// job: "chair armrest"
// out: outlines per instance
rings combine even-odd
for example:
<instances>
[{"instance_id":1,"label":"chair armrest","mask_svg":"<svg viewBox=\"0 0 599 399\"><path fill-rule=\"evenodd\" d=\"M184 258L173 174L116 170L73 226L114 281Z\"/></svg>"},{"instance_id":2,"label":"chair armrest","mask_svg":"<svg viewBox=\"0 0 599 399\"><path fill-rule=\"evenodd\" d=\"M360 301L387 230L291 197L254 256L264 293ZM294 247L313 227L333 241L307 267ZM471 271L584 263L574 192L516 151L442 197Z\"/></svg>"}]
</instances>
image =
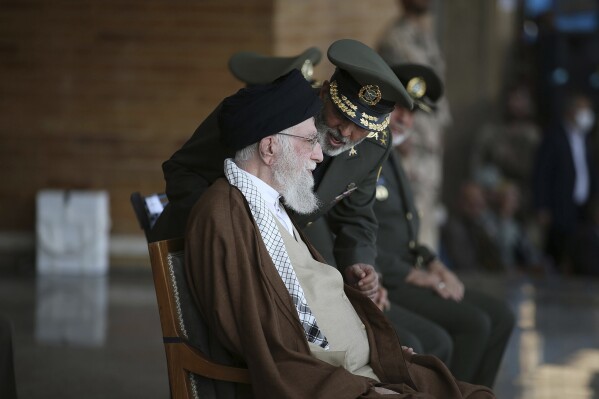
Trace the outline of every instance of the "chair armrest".
<instances>
[{"instance_id":1,"label":"chair armrest","mask_svg":"<svg viewBox=\"0 0 599 399\"><path fill-rule=\"evenodd\" d=\"M223 365L209 360L205 354L185 342L179 342L177 343L169 343L164 345L175 347L182 366L185 370L213 379L218 380L249 384L251 383L248 369Z\"/></svg>"}]
</instances>

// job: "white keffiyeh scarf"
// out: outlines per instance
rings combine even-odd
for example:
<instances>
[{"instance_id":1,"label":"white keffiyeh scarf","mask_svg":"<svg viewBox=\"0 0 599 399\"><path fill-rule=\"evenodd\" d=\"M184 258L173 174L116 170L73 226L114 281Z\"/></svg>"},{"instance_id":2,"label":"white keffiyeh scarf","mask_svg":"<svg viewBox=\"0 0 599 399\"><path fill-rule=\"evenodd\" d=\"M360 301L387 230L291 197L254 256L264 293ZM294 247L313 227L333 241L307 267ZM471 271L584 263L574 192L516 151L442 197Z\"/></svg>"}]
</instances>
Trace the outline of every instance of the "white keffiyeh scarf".
<instances>
[{"instance_id":1,"label":"white keffiyeh scarf","mask_svg":"<svg viewBox=\"0 0 599 399\"><path fill-rule=\"evenodd\" d=\"M279 230L272 214L268 209L262 197L253 183L237 166L232 159L225 159L225 175L230 184L238 188L244 196L250 207L251 212L260 232L265 245L279 274L291 296L306 334L308 341L327 349L329 348L328 341L317 325L315 318L308 305L303 291L291 263Z\"/></svg>"}]
</instances>

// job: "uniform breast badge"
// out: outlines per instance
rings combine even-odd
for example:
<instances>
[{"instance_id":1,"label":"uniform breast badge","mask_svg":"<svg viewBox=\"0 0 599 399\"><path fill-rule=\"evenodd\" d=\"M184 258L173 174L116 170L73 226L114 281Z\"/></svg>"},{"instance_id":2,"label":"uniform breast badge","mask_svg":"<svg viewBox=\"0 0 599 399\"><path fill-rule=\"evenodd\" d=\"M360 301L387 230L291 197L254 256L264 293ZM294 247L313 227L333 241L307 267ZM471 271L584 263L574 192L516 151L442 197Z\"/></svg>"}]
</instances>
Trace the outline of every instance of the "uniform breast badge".
<instances>
[{"instance_id":1,"label":"uniform breast badge","mask_svg":"<svg viewBox=\"0 0 599 399\"><path fill-rule=\"evenodd\" d=\"M384 184L385 184L385 180L384 177L380 177L377 182L377 184L375 192L376 200L381 202L387 200L389 196L389 192L387 188Z\"/></svg>"}]
</instances>

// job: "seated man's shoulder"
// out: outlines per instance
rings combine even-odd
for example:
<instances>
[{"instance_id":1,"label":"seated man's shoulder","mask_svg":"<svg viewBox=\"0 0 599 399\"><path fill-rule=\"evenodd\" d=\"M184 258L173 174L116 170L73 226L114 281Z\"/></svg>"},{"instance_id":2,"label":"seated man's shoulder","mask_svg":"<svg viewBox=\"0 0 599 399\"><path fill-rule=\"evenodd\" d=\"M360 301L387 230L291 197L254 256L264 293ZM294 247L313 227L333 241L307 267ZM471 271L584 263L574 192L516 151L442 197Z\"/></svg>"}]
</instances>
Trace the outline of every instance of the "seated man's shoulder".
<instances>
[{"instance_id":1,"label":"seated man's shoulder","mask_svg":"<svg viewBox=\"0 0 599 399\"><path fill-rule=\"evenodd\" d=\"M237 195L238 191L232 186L228 182L225 178L219 178L209 187L196 203L192 209L191 218L198 219L196 218L204 219L211 216L215 217L216 216L222 217L230 214L234 203L240 202L244 198L240 195Z\"/></svg>"}]
</instances>

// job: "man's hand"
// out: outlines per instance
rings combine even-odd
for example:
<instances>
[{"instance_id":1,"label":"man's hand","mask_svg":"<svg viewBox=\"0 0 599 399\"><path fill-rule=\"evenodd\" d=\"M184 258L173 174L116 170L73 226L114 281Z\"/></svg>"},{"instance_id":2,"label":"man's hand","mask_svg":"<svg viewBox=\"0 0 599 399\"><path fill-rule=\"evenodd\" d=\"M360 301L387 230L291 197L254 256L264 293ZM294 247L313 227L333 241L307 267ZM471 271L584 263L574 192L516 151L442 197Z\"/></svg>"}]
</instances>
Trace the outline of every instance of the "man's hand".
<instances>
[{"instance_id":1,"label":"man's hand","mask_svg":"<svg viewBox=\"0 0 599 399\"><path fill-rule=\"evenodd\" d=\"M388 293L386 289L381 285L379 285L379 289L377 293L376 297L374 300L374 302L381 311L389 310L390 308L390 303L388 297Z\"/></svg>"},{"instance_id":2,"label":"man's hand","mask_svg":"<svg viewBox=\"0 0 599 399\"><path fill-rule=\"evenodd\" d=\"M441 275L437 273L433 273L422 269L412 269L408 275L405 281L409 284L431 289L444 299L451 299L459 302L463 296L463 286L454 274L448 271L451 275Z\"/></svg>"},{"instance_id":3,"label":"man's hand","mask_svg":"<svg viewBox=\"0 0 599 399\"><path fill-rule=\"evenodd\" d=\"M372 265L358 263L345 268L344 276L347 283L360 291L374 301L377 295L379 286L378 275Z\"/></svg>"},{"instance_id":4,"label":"man's hand","mask_svg":"<svg viewBox=\"0 0 599 399\"><path fill-rule=\"evenodd\" d=\"M464 295L464 286L457 276L446 267L443 263L436 259L428 265L430 272L437 275L445 285L445 289L449 294L449 298L454 300L458 302L462 300Z\"/></svg>"}]
</instances>

